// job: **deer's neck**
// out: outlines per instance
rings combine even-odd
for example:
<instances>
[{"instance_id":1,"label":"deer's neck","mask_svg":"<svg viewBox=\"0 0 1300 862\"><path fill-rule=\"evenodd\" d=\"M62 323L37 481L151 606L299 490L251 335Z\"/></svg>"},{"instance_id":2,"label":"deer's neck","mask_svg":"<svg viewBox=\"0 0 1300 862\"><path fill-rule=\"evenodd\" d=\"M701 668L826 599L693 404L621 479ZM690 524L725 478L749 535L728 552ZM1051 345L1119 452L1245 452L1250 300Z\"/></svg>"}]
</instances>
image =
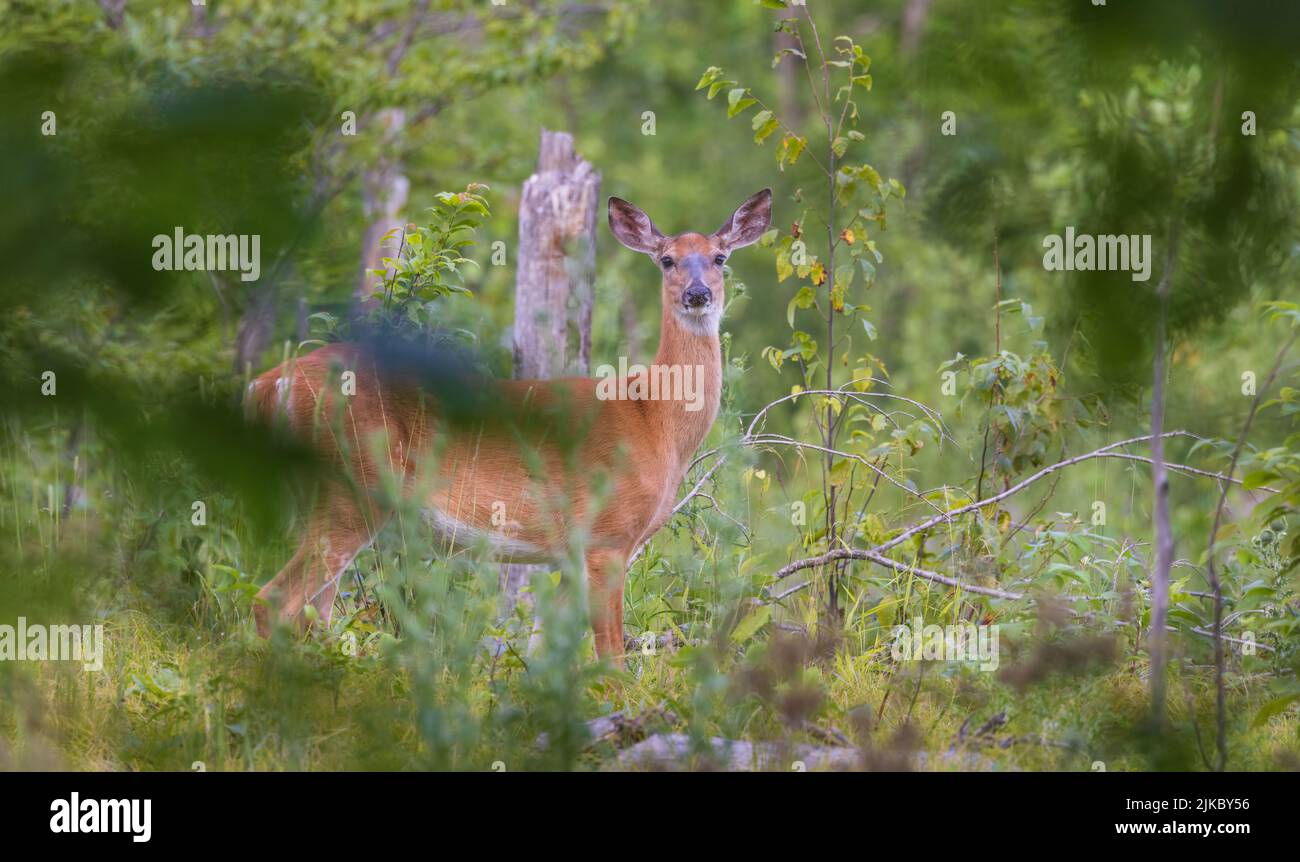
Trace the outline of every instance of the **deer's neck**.
<instances>
[{"instance_id":1,"label":"deer's neck","mask_svg":"<svg viewBox=\"0 0 1300 862\"><path fill-rule=\"evenodd\" d=\"M716 418L720 404L722 370L720 346L716 321L695 326L696 321L684 322L673 309L666 305L662 315L661 338L655 362L661 373L675 374L682 383L682 391L673 393L675 397L651 401L651 413L669 442L669 448L676 454L680 467L686 465L709 432Z\"/></svg>"}]
</instances>

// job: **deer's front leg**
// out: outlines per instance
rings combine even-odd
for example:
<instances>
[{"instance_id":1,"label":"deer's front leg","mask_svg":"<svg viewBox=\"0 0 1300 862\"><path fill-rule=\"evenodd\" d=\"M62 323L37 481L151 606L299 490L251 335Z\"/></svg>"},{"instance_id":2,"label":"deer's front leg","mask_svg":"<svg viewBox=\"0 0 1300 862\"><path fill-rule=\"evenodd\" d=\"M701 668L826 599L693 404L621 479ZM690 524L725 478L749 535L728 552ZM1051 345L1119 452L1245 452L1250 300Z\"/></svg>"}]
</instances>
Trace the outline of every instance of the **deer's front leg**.
<instances>
[{"instance_id":1,"label":"deer's front leg","mask_svg":"<svg viewBox=\"0 0 1300 862\"><path fill-rule=\"evenodd\" d=\"M307 627L302 612L308 603L316 608L320 620L327 626L330 620L339 577L359 552L369 544L380 525L375 512L369 508L365 510L346 494L341 491L321 501L310 518L307 533L300 547L282 571L259 591L254 611L255 623L259 636L270 638L273 618Z\"/></svg>"},{"instance_id":2,"label":"deer's front leg","mask_svg":"<svg viewBox=\"0 0 1300 862\"><path fill-rule=\"evenodd\" d=\"M623 596L626 571L623 554L615 551L598 550L588 552L586 560L588 600L597 656L601 659L610 659L619 670L623 667L624 648L623 629Z\"/></svg>"}]
</instances>

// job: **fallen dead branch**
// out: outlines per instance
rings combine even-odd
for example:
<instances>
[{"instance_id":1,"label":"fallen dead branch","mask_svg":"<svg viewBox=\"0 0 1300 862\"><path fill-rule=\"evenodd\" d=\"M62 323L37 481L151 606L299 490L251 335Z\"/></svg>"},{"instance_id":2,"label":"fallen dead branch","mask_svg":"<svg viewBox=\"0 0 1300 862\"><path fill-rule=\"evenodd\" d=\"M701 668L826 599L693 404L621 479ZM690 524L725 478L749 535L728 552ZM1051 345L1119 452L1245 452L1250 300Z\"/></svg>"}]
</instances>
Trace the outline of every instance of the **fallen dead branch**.
<instances>
[{"instance_id":1,"label":"fallen dead branch","mask_svg":"<svg viewBox=\"0 0 1300 862\"><path fill-rule=\"evenodd\" d=\"M608 744L616 749L622 749L648 738L651 729L661 726L673 727L681 722L676 714L663 708L652 708L635 717L619 712L589 720L586 724L590 739L586 751ZM549 746L549 735L543 732L537 739L535 744L538 750L545 751Z\"/></svg>"},{"instance_id":2,"label":"fallen dead branch","mask_svg":"<svg viewBox=\"0 0 1300 862\"><path fill-rule=\"evenodd\" d=\"M923 751L909 752L891 752L889 758L873 757L854 747L838 745L784 744L773 742L752 742L713 737L698 745L686 734L664 733L651 736L622 752L606 769L634 769L656 771L679 771L692 769L735 772L766 771L861 771L872 768L894 771L946 767L974 771L988 771L996 767L992 760L972 752L951 752L935 756Z\"/></svg>"}]
</instances>

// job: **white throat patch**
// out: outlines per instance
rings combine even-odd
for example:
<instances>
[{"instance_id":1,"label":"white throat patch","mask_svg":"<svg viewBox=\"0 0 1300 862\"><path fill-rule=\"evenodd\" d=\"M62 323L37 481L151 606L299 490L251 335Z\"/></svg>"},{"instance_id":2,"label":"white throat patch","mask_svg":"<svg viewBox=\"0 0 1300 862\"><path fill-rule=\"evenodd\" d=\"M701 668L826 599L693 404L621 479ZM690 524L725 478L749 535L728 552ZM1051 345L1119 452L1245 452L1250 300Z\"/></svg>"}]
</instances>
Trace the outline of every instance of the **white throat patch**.
<instances>
[{"instance_id":1,"label":"white throat patch","mask_svg":"<svg viewBox=\"0 0 1300 862\"><path fill-rule=\"evenodd\" d=\"M690 334L706 336L718 334L722 312L721 304L712 303L701 313L693 312L678 306L675 310L678 319Z\"/></svg>"}]
</instances>

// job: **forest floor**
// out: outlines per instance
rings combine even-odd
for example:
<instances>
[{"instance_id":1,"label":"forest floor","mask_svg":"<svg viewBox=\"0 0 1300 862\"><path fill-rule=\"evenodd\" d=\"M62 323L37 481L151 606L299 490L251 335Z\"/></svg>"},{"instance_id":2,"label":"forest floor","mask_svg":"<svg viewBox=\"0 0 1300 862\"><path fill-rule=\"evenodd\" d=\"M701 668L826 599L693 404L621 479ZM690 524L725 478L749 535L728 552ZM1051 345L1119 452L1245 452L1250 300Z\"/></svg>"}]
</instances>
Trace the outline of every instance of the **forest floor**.
<instances>
[{"instance_id":1,"label":"forest floor","mask_svg":"<svg viewBox=\"0 0 1300 862\"><path fill-rule=\"evenodd\" d=\"M656 649L654 656L633 650L622 674L593 663L588 635L581 644L579 667L538 666L525 670L528 656L476 657L459 674L444 666L436 679L415 679L411 668L391 659L382 639L356 645L349 635L260 642L247 620L225 632L173 623L134 611L108 617L103 672L87 673L76 666L48 664L9 674L0 714L0 767L7 769L138 770L222 770L726 768L727 763L768 769L1087 770L1201 769L1214 752L1212 668L1190 668L1171 676L1168 722L1162 735L1141 732L1148 705L1144 663L1131 659L1081 674L1051 674L1020 691L990 675L936 665L927 672L899 673L879 656L836 651L794 669L789 663L809 658L794 647L761 667L725 654L707 674L686 650ZM1230 767L1241 770L1296 768L1299 723L1293 709L1251 728L1248 721L1268 699L1265 681L1236 677L1229 693L1229 725ZM729 748L722 740L761 742L758 747Z\"/></svg>"}]
</instances>

